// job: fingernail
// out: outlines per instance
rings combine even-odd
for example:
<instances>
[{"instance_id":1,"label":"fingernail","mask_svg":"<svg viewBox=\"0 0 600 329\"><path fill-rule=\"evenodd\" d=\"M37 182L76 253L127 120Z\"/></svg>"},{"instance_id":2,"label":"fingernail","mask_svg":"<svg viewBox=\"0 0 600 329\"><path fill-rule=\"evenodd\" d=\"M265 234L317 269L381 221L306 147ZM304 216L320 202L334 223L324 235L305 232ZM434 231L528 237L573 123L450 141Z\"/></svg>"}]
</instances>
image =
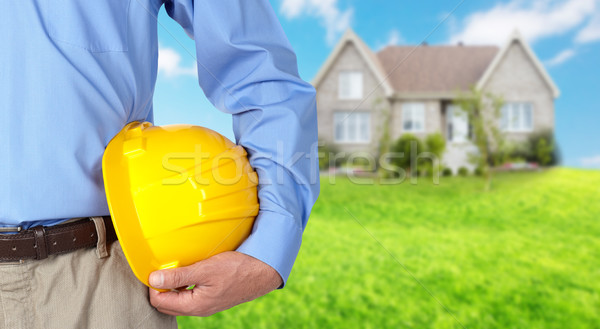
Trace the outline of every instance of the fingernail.
<instances>
[{"instance_id":1,"label":"fingernail","mask_svg":"<svg viewBox=\"0 0 600 329\"><path fill-rule=\"evenodd\" d=\"M158 288L162 287L164 283L164 276L162 272L152 272L149 278L149 282L151 286Z\"/></svg>"}]
</instances>

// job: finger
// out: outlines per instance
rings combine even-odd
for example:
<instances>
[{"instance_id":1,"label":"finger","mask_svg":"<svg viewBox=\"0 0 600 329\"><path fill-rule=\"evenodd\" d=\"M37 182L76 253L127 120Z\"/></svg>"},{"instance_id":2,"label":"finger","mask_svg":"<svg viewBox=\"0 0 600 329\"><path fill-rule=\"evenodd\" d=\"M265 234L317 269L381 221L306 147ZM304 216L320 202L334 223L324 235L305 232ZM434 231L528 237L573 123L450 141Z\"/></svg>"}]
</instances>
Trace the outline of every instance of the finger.
<instances>
[{"instance_id":1,"label":"finger","mask_svg":"<svg viewBox=\"0 0 600 329\"><path fill-rule=\"evenodd\" d=\"M177 315L188 315L192 312L192 308L194 304L191 301L191 291L179 292L162 292L150 291L150 304L160 311L164 313L166 312L177 313Z\"/></svg>"},{"instance_id":2,"label":"finger","mask_svg":"<svg viewBox=\"0 0 600 329\"><path fill-rule=\"evenodd\" d=\"M158 308L157 310L162 313L174 316L188 316L203 317L207 317L215 314L219 312L216 310L200 311L188 314L184 314L179 312L165 309L162 309Z\"/></svg>"},{"instance_id":3,"label":"finger","mask_svg":"<svg viewBox=\"0 0 600 329\"><path fill-rule=\"evenodd\" d=\"M152 287L162 289L174 289L188 286L194 284L195 277L193 268L188 266L189 267L182 267L178 268L161 270L150 273L149 282Z\"/></svg>"},{"instance_id":4,"label":"finger","mask_svg":"<svg viewBox=\"0 0 600 329\"><path fill-rule=\"evenodd\" d=\"M169 310L158 308L157 309L158 311L165 314L173 316L185 316L188 314L183 314L179 312L176 312Z\"/></svg>"}]
</instances>

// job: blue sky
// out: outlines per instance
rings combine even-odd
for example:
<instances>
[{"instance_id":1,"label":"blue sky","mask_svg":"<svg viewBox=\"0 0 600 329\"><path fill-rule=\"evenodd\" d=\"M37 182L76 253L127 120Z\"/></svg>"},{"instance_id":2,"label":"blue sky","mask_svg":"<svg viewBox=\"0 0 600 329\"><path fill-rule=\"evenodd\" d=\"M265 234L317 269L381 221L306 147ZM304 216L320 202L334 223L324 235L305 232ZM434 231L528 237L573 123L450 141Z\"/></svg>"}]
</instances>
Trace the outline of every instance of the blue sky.
<instances>
[{"instance_id":1,"label":"blue sky","mask_svg":"<svg viewBox=\"0 0 600 329\"><path fill-rule=\"evenodd\" d=\"M512 30L518 27L561 90L561 95L556 101L556 133L565 166L600 168L600 0L539 0L477 1L473 0L457 1L337 0L270 0L297 55L300 75L309 82L326 59L338 39L346 28L351 27L374 51L388 44L417 44L430 34L426 41L430 44L442 44L455 43L460 40L467 44L503 44ZM159 30L160 53L159 74L155 94L155 120L157 124L188 123L203 125L216 130L233 139L230 116L215 109L205 98L197 82L194 64L195 45L177 24L161 10Z\"/></svg>"}]
</instances>

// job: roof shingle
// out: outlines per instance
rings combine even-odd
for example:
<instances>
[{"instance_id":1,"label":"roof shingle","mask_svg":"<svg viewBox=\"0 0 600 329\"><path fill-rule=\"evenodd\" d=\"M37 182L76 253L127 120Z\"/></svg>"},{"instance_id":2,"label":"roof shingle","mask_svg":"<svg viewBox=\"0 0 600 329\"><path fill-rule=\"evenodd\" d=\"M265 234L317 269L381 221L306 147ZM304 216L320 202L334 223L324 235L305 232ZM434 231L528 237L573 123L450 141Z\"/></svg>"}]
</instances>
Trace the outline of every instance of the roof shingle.
<instances>
[{"instance_id":1,"label":"roof shingle","mask_svg":"<svg viewBox=\"0 0 600 329\"><path fill-rule=\"evenodd\" d=\"M453 92L459 90L466 90L477 83L500 49L495 46L469 46L457 45L455 46L396 46L389 46L380 51L376 55L385 75L389 75L388 80L396 92Z\"/></svg>"}]
</instances>

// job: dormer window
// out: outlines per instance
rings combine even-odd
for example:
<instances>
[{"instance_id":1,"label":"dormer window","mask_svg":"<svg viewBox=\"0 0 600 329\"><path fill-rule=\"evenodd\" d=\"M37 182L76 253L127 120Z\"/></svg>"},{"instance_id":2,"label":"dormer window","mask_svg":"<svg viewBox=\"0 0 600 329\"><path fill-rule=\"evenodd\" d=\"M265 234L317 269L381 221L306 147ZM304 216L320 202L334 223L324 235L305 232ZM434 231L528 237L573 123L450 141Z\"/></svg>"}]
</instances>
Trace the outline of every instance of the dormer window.
<instances>
[{"instance_id":1,"label":"dormer window","mask_svg":"<svg viewBox=\"0 0 600 329\"><path fill-rule=\"evenodd\" d=\"M361 99L363 96L363 76L362 72L358 71L342 71L339 75L339 84L338 89L339 93L339 99L346 100L352 100Z\"/></svg>"}]
</instances>

